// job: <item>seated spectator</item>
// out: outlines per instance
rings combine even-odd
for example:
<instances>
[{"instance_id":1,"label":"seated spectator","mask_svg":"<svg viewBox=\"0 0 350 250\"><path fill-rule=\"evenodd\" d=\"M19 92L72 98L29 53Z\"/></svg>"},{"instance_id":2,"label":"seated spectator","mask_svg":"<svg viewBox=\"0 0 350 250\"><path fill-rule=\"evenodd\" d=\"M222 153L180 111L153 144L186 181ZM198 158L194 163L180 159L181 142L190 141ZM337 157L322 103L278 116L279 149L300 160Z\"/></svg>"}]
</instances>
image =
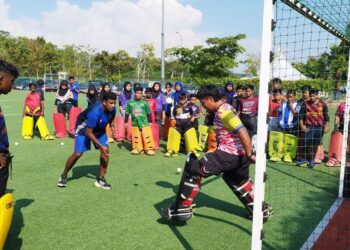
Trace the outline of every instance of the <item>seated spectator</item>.
<instances>
[{"instance_id":1,"label":"seated spectator","mask_svg":"<svg viewBox=\"0 0 350 250\"><path fill-rule=\"evenodd\" d=\"M69 113L72 106L72 100L73 96L68 86L68 81L64 80L62 80L59 86L58 90L56 94L55 101L55 109L56 109L58 113L62 113L64 116L67 112L68 117L69 115Z\"/></svg>"}]
</instances>

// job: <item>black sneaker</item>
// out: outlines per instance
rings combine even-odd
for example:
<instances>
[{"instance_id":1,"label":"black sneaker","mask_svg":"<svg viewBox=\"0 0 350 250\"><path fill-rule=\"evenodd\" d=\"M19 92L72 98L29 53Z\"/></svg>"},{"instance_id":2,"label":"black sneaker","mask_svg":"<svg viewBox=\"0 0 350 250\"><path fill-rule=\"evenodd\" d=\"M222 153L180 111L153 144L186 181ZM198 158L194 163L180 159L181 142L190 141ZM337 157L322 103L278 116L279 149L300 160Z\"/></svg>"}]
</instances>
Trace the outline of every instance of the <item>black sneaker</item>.
<instances>
[{"instance_id":1,"label":"black sneaker","mask_svg":"<svg viewBox=\"0 0 350 250\"><path fill-rule=\"evenodd\" d=\"M59 178L58 183L58 187L66 187L67 181L67 176L66 176L62 174Z\"/></svg>"},{"instance_id":2,"label":"black sneaker","mask_svg":"<svg viewBox=\"0 0 350 250\"><path fill-rule=\"evenodd\" d=\"M95 186L99 188L102 188L107 190L111 189L111 185L107 183L104 177L97 177L95 182Z\"/></svg>"}]
</instances>

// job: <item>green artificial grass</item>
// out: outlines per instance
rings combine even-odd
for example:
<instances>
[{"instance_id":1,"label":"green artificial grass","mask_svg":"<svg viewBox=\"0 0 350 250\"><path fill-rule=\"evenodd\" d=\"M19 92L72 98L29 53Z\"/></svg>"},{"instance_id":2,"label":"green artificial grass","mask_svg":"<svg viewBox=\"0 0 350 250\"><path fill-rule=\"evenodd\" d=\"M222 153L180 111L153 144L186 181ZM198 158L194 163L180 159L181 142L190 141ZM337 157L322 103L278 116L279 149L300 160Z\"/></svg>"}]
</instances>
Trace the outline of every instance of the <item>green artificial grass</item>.
<instances>
[{"instance_id":1,"label":"green artificial grass","mask_svg":"<svg viewBox=\"0 0 350 250\"><path fill-rule=\"evenodd\" d=\"M0 104L5 115L10 141L10 149L14 156L12 176L7 187L15 196L15 214L5 249L235 249L250 249L252 223L246 217L246 210L219 177L211 177L204 180L201 191L196 200L195 216L186 225L162 220L160 216L161 208L170 204L174 198L180 178L175 169L184 165L185 155L181 154L176 158L165 158L163 155L164 141L155 157L130 155L130 143L110 144L110 163L106 177L112 186L112 190L102 190L94 187L94 179L98 171L99 159L99 150L93 150L86 153L78 162L69 175L67 188L62 189L57 187L57 181L67 158L73 149L73 139L69 138L41 141L37 136L28 142L21 139L21 115L25 92L15 91L6 96L0 96ZM334 200L337 194L339 169L329 169L319 165L313 170L298 168L290 164L268 164L269 179L266 191L267 199L275 209L275 217L265 225L265 238L262 246L267 249L297 249L302 245ZM54 93L46 93L46 122L53 133L52 113ZM85 98L80 94L80 105L86 107ZM251 177L255 175L251 166Z\"/></svg>"}]
</instances>

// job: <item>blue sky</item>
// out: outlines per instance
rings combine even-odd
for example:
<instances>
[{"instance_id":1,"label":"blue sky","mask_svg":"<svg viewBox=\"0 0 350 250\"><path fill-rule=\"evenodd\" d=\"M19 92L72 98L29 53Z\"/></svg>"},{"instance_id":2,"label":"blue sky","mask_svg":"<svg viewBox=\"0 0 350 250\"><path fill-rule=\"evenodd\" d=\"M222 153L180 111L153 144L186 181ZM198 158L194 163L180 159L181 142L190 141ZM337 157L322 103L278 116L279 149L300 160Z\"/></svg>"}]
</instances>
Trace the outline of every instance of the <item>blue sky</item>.
<instances>
[{"instance_id":1,"label":"blue sky","mask_svg":"<svg viewBox=\"0 0 350 250\"><path fill-rule=\"evenodd\" d=\"M191 5L203 12L203 18L202 23L196 30L203 32L215 32L221 35L226 35L240 33L246 33L250 37L260 37L262 25L261 27L263 1L253 0L181 0L182 3ZM44 11L49 11L55 8L56 4L56 0L30 0L26 1L20 0L8 0L7 3L11 5L10 17L14 18L18 18L22 16L28 16L36 18ZM107 2L108 0L102 1L104 0L68 0L71 4L76 4L82 8L89 8L93 2Z\"/></svg>"},{"instance_id":2,"label":"blue sky","mask_svg":"<svg viewBox=\"0 0 350 250\"><path fill-rule=\"evenodd\" d=\"M131 51L135 51L139 44L145 42L154 42L157 51L159 47L160 15L149 8L143 6L140 2L160 4L160 0L128 0L135 5L127 7L132 12L135 8L139 9L134 13L130 13L130 19L127 13L119 12L126 0L66 0L62 1L50 0L0 0L0 29L8 30L15 35L23 35L33 37L40 35L58 45L77 43L86 45L90 43L93 48L111 50L124 49ZM212 36L229 36L244 32L248 38L241 44L247 48L247 54L259 54L262 24L262 13L263 1L250 0L165 0L165 5L175 4L168 8L169 15L166 20L166 47L179 46L178 30L182 34L184 47L189 47L199 43L203 43L206 38ZM7 23L1 15L1 5L5 3L10 6L6 15ZM108 13L108 8L102 6L113 2L115 14ZM98 2L103 4L99 7L92 8L92 4ZM149 31L143 27L136 28L148 22ZM104 23L111 23L109 29L104 27ZM87 34L90 30L96 35ZM77 9L72 5L78 5ZM75 25L82 29L76 29Z\"/></svg>"}]
</instances>

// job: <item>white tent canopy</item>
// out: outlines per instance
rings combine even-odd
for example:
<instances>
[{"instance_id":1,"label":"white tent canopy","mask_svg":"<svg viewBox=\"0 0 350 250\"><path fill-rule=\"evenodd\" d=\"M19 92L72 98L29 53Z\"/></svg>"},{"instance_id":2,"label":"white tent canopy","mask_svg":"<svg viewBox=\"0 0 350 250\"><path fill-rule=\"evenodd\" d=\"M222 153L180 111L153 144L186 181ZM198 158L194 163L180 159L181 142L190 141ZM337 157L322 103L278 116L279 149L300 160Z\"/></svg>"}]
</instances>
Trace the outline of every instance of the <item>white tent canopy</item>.
<instances>
[{"instance_id":1,"label":"white tent canopy","mask_svg":"<svg viewBox=\"0 0 350 250\"><path fill-rule=\"evenodd\" d=\"M290 81L305 80L309 79L306 76L301 73L290 64L285 58L282 53L276 53L273 60L272 65L272 74L273 78L279 78L283 81Z\"/></svg>"}]
</instances>

